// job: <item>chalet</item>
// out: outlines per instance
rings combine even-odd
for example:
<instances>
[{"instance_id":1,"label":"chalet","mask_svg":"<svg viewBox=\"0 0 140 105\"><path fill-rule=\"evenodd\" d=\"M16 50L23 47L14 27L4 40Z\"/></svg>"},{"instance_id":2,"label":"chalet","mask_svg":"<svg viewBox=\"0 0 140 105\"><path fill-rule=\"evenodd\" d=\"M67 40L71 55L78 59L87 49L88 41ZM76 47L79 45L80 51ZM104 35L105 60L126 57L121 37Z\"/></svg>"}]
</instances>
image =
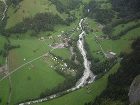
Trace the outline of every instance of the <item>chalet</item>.
<instances>
[{"instance_id":1,"label":"chalet","mask_svg":"<svg viewBox=\"0 0 140 105\"><path fill-rule=\"evenodd\" d=\"M112 52L106 52L105 55L106 58L109 59L114 59L116 57L116 53Z\"/></svg>"}]
</instances>

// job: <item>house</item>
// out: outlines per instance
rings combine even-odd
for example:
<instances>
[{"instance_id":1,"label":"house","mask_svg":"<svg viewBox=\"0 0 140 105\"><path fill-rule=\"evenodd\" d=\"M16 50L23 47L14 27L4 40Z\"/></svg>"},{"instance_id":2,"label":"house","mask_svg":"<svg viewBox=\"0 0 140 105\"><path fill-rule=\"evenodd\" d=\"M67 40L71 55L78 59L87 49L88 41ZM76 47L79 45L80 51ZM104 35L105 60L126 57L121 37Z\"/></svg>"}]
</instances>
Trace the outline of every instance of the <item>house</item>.
<instances>
[{"instance_id":1,"label":"house","mask_svg":"<svg viewBox=\"0 0 140 105\"><path fill-rule=\"evenodd\" d=\"M112 52L106 52L105 55L106 58L109 59L114 59L116 57L116 53Z\"/></svg>"}]
</instances>

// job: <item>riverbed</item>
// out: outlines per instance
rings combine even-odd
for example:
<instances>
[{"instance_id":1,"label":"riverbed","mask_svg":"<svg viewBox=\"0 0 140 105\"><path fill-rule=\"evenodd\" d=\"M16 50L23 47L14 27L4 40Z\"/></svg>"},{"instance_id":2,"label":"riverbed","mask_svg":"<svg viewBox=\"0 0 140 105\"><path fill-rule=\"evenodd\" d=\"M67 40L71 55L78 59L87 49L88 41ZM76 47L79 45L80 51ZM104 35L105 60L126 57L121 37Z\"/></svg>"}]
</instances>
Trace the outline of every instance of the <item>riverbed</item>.
<instances>
[{"instance_id":1,"label":"riverbed","mask_svg":"<svg viewBox=\"0 0 140 105\"><path fill-rule=\"evenodd\" d=\"M94 75L90 69L91 63L92 62L88 61L87 57L87 53L84 47L84 37L86 34L84 30L82 25L85 20L85 18L83 19L81 19L79 23L79 27L81 31L80 35L79 33L79 38L77 42L77 46L80 52L83 57L84 62L83 63L85 70L84 68L84 72L81 78L77 81L76 85L69 89L60 93L57 93L53 95L45 97L45 98L40 99L36 100L23 103L19 104L20 105L28 105L32 104L39 103L50 100L50 99L54 99L63 95L63 94L71 92L76 90L80 88L85 86L85 85L93 82L96 76Z\"/></svg>"}]
</instances>

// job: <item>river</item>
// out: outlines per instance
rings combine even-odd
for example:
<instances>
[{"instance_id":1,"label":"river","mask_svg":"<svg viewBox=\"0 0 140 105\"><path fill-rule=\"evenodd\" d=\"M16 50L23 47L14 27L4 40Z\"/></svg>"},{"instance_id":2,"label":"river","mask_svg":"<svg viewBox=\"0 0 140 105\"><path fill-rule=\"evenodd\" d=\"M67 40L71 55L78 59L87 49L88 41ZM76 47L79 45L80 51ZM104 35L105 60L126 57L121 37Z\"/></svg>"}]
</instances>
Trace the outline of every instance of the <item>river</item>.
<instances>
[{"instance_id":1,"label":"river","mask_svg":"<svg viewBox=\"0 0 140 105\"><path fill-rule=\"evenodd\" d=\"M86 57L87 53L84 47L84 35L86 34L84 30L83 31L82 23L85 19L86 18L82 19L81 18L79 25L80 28L82 32L81 33L79 36L79 41L78 39L77 45L83 57L84 61L84 65L85 69L82 77L77 83L76 86L77 88L82 87L86 84L88 83L92 83L94 81L95 77L95 75L93 75L92 71L90 69L91 62L87 60L87 55Z\"/></svg>"},{"instance_id":2,"label":"river","mask_svg":"<svg viewBox=\"0 0 140 105\"><path fill-rule=\"evenodd\" d=\"M84 62L83 62L85 70L84 68L84 71L83 76L82 76L76 84L76 85L69 89L65 91L63 91L62 94L65 93L71 92L76 90L80 88L85 86L85 85L93 82L96 76L94 75L90 69L91 62L89 61L88 61L87 57L87 53L84 47L84 37L86 34L84 30L83 29L82 23L85 21L85 17L84 19L81 19L79 23L79 27L81 31L80 35L79 36L79 40L77 42L77 46L79 49L83 57ZM50 100L50 99L54 99L63 95L60 95L61 93L57 94L56 92L56 94L49 96L48 97L36 100L23 103L19 104L20 105L28 105L32 104L39 103Z\"/></svg>"}]
</instances>

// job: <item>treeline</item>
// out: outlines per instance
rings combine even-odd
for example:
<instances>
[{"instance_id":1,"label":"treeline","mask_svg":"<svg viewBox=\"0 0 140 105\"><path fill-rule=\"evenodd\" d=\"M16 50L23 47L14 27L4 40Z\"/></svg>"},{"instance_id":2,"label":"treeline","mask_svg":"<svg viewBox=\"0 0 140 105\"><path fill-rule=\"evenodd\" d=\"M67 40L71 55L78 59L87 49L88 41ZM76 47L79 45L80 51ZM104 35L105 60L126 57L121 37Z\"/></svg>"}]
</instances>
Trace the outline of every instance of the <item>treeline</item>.
<instances>
[{"instance_id":1,"label":"treeline","mask_svg":"<svg viewBox=\"0 0 140 105\"><path fill-rule=\"evenodd\" d=\"M110 8L102 8L101 4L105 4L110 3L108 1L100 2L101 1L92 0L85 6L84 11L84 16L87 17L87 16L91 18L96 19L96 21L102 24L107 24L108 22L112 22L111 21L114 16L114 11Z\"/></svg>"},{"instance_id":2,"label":"treeline","mask_svg":"<svg viewBox=\"0 0 140 105\"><path fill-rule=\"evenodd\" d=\"M127 29L122 30L116 35L115 36L113 35L112 34L111 39L118 39L122 36L126 34L130 31L136 28L140 27L140 23L133 25L126 28Z\"/></svg>"},{"instance_id":3,"label":"treeline","mask_svg":"<svg viewBox=\"0 0 140 105\"><path fill-rule=\"evenodd\" d=\"M2 33L5 27L7 18L6 16L5 18L2 22L1 20L3 16L3 14L5 7L4 3L1 1L0 2L0 33Z\"/></svg>"},{"instance_id":4,"label":"treeline","mask_svg":"<svg viewBox=\"0 0 140 105\"><path fill-rule=\"evenodd\" d=\"M63 4L61 0L49 0L55 5L56 5L57 10L62 13L63 12L69 12L69 11L74 9L78 7L81 2L81 0L67 0L65 5L64 2Z\"/></svg>"},{"instance_id":5,"label":"treeline","mask_svg":"<svg viewBox=\"0 0 140 105\"><path fill-rule=\"evenodd\" d=\"M21 46L19 45L10 45L12 44L8 42L4 44L3 49L0 49L0 56L6 57L8 55L9 51L13 49L18 48Z\"/></svg>"},{"instance_id":6,"label":"treeline","mask_svg":"<svg viewBox=\"0 0 140 105\"><path fill-rule=\"evenodd\" d=\"M74 13L67 12L68 16L65 20L65 24L69 26L69 25L77 19Z\"/></svg>"},{"instance_id":7,"label":"treeline","mask_svg":"<svg viewBox=\"0 0 140 105\"><path fill-rule=\"evenodd\" d=\"M124 19L117 21L111 24L106 26L106 27L103 28L103 32L107 35L108 35L108 37L114 40L118 39L122 36L126 34L128 34L126 33L136 28L140 27L140 23L139 22L138 24L136 19L135 22L136 24L128 27L122 30L119 31L121 32L119 32L115 35L112 34L113 27L114 27L120 24L125 24L131 21L132 21L132 19L128 20L122 20Z\"/></svg>"},{"instance_id":8,"label":"treeline","mask_svg":"<svg viewBox=\"0 0 140 105\"><path fill-rule=\"evenodd\" d=\"M106 34L110 36L112 33L113 28L118 25L121 24L125 24L129 22L137 19L137 17L134 17L134 18L120 19L118 19L114 21L109 24L108 24L104 27L103 28L103 32Z\"/></svg>"},{"instance_id":9,"label":"treeline","mask_svg":"<svg viewBox=\"0 0 140 105\"><path fill-rule=\"evenodd\" d=\"M116 74L110 75L108 80L108 84L107 87L100 96L95 99L94 103L87 103L84 105L113 105L111 104L120 105L129 105L129 99L128 95L129 91L129 88L133 80L136 76L140 74L140 67L139 63L140 59L140 42L140 38L138 38L132 45L133 52L129 54L127 54L123 56L123 60L121 61L121 65Z\"/></svg>"},{"instance_id":10,"label":"treeline","mask_svg":"<svg viewBox=\"0 0 140 105\"><path fill-rule=\"evenodd\" d=\"M19 23L13 27L9 29L5 30L9 33L24 33L28 31L28 30L32 30L36 33L40 32L41 31L53 31L55 26L58 24L65 24L63 20L57 15L55 15L51 13L40 13L36 15L32 18L27 18L23 19L23 22Z\"/></svg>"},{"instance_id":11,"label":"treeline","mask_svg":"<svg viewBox=\"0 0 140 105\"><path fill-rule=\"evenodd\" d=\"M10 0L9 2L15 6L16 6L23 0Z\"/></svg>"},{"instance_id":12,"label":"treeline","mask_svg":"<svg viewBox=\"0 0 140 105\"><path fill-rule=\"evenodd\" d=\"M19 46L21 45L12 45L8 39L7 38L7 42L5 42L3 46L0 50L0 56L3 58L7 57L7 55L8 55L10 50L17 48L21 47ZM0 66L2 65L1 63Z\"/></svg>"}]
</instances>

